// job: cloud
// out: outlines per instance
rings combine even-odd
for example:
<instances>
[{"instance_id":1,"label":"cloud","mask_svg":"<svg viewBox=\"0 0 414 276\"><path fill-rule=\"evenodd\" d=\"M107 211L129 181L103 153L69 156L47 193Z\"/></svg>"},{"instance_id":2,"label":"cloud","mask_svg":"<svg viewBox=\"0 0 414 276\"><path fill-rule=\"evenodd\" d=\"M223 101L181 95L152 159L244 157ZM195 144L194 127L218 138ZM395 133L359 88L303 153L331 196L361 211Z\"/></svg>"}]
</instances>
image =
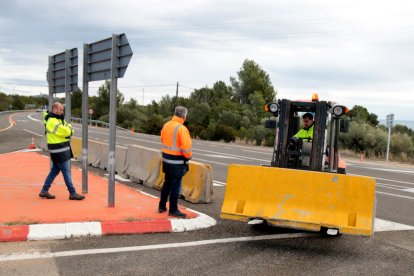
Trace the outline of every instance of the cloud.
<instances>
[{"instance_id":1,"label":"cloud","mask_svg":"<svg viewBox=\"0 0 414 276\"><path fill-rule=\"evenodd\" d=\"M174 95L177 81L189 87L199 88L219 80L228 81L230 76L235 76L245 58L255 60L269 75L278 92L278 97L293 98L303 98L315 91L327 98L352 105L357 104L366 106L371 112L382 114L392 107L398 117L408 118L412 113L410 107L414 102L412 81L414 58L411 53L414 42L414 5L407 1L323 1L219 1L198 0L194 1L54 1L48 0L28 1L3 1L0 16L0 27L2 34L0 41L0 81L30 84L46 84L47 56L58 53L68 48L77 47L82 57L82 45L108 37L113 33L125 32L129 39L134 55L124 79L119 80L119 86L127 98L136 97L141 102L144 94L146 104L151 100L158 100L166 94ZM44 88L34 87L19 87L37 93ZM180 95L188 95L193 90L180 87ZM0 84L2 88L12 89L11 85ZM91 83L91 93L95 93L95 83ZM388 97L391 92L395 97Z\"/></svg>"}]
</instances>

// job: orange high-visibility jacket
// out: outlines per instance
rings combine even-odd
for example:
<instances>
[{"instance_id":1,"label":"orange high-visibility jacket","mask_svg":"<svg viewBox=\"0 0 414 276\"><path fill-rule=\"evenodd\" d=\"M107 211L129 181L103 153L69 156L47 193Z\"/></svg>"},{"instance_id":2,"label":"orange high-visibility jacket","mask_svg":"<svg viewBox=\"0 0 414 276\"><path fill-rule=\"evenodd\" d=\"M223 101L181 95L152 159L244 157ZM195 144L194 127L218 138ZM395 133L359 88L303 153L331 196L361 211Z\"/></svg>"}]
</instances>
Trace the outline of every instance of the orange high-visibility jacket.
<instances>
[{"instance_id":1,"label":"orange high-visibility jacket","mask_svg":"<svg viewBox=\"0 0 414 276\"><path fill-rule=\"evenodd\" d=\"M192 155L192 141L188 129L183 125L184 119L177 116L173 116L171 120L164 125L161 131L161 139L162 145L163 161L170 164L185 164L187 159L191 159Z\"/></svg>"}]
</instances>

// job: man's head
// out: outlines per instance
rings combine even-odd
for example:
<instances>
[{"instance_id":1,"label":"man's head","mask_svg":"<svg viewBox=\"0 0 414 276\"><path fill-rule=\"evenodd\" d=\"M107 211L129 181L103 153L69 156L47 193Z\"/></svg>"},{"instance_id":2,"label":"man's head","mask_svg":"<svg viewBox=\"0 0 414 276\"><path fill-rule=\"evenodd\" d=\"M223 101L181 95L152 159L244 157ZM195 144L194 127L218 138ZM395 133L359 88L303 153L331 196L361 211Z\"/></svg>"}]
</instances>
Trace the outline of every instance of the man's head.
<instances>
[{"instance_id":1,"label":"man's head","mask_svg":"<svg viewBox=\"0 0 414 276\"><path fill-rule=\"evenodd\" d=\"M313 119L313 115L310 113L305 113L302 117L304 125L304 129L305 127L306 129L310 127L312 126L310 125L312 125L314 121Z\"/></svg>"},{"instance_id":2,"label":"man's head","mask_svg":"<svg viewBox=\"0 0 414 276\"><path fill-rule=\"evenodd\" d=\"M188 112L187 108L182 106L176 106L175 109L174 115L178 117L183 118L185 121Z\"/></svg>"},{"instance_id":3,"label":"man's head","mask_svg":"<svg viewBox=\"0 0 414 276\"><path fill-rule=\"evenodd\" d=\"M64 109L63 105L59 102L55 102L54 104L53 102L52 109L52 113L54 113L56 115L63 115L64 111Z\"/></svg>"}]
</instances>

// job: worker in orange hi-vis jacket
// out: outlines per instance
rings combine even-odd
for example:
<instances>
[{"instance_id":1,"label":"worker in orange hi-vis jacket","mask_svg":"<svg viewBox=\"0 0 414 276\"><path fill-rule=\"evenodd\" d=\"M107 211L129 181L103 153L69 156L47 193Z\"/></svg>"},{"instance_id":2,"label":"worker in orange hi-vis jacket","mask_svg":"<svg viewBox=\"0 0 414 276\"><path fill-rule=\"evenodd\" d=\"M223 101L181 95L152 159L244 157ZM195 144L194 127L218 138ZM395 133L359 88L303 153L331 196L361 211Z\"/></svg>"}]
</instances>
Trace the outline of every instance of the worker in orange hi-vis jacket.
<instances>
[{"instance_id":1,"label":"worker in orange hi-vis jacket","mask_svg":"<svg viewBox=\"0 0 414 276\"><path fill-rule=\"evenodd\" d=\"M188 130L184 123L188 112L187 108L181 106L177 106L172 119L164 125L161 131L162 152L163 162L163 171L165 174L165 180L162 188L158 211L160 213L167 211L166 205L169 196L169 215L181 218L185 218L187 216L179 210L177 203L181 188L182 177L189 171L189 161L192 156L192 141Z\"/></svg>"}]
</instances>

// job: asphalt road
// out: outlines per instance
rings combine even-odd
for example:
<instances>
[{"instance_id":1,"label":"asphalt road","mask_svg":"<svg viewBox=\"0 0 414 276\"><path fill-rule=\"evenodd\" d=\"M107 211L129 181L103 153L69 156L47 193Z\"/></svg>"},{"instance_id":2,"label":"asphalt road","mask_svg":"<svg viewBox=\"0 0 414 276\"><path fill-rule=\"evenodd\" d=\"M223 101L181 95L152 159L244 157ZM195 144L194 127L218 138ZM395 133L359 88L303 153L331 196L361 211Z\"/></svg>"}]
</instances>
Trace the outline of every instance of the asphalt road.
<instances>
[{"instance_id":1,"label":"asphalt road","mask_svg":"<svg viewBox=\"0 0 414 276\"><path fill-rule=\"evenodd\" d=\"M272 153L269 148L201 141L195 140L193 147L193 160L211 164L214 172L214 203L195 205L181 200L181 204L214 217L218 222L215 227L193 232L166 234L154 234L73 239L69 240L0 244L0 254L38 252L63 254L75 250L102 249L94 254L86 254L82 250L78 255L21 261L0 262L0 275L28 274L85 275L150 275L195 274L240 275L261 274L265 275L292 274L298 275L321 274L412 275L414 271L414 231L400 231L378 232L371 238L343 236L332 238L285 229L269 227L252 227L240 222L221 220L219 216L224 194L227 169L227 165L233 163L258 165L268 164ZM349 160L347 173L371 176L377 178L377 218L414 226L414 167ZM33 135L44 135L44 130L39 113L21 113L13 116L16 125L4 131L1 130L8 126L8 116L0 115L0 153L8 152L26 147ZM117 143L122 145L135 144L160 149L159 137L122 131L117 131ZM89 138L106 142L109 138L108 129L90 128ZM126 183L158 196L159 192L136 184ZM79 124L76 128L76 136L81 137ZM108 248L116 248L119 253L110 253ZM101 170L91 169L91 171L104 174ZM233 240L238 237L248 237L244 240ZM75 161L73 166L80 166Z\"/></svg>"}]
</instances>

